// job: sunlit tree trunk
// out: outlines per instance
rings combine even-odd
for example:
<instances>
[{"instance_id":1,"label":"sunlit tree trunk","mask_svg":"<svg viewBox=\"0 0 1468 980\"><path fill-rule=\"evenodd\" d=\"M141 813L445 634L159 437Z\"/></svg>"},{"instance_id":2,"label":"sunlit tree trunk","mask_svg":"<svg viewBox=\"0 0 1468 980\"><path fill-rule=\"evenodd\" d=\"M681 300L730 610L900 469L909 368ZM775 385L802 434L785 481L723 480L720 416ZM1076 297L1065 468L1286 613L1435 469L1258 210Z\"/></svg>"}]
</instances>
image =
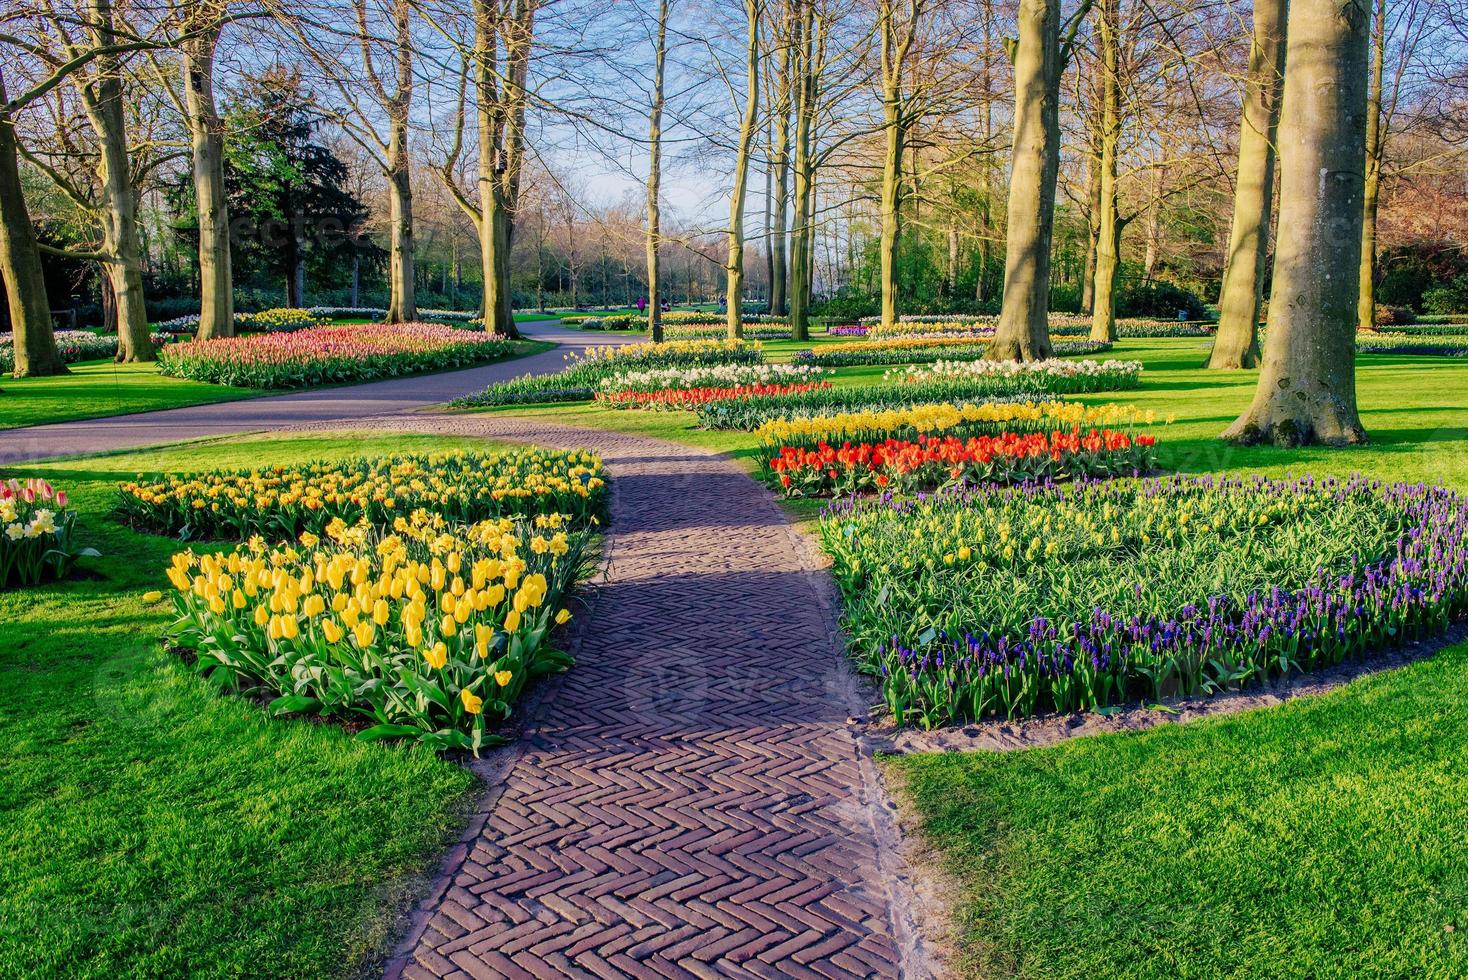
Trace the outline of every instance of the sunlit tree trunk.
<instances>
[{"instance_id":1,"label":"sunlit tree trunk","mask_svg":"<svg viewBox=\"0 0 1468 980\"><path fill-rule=\"evenodd\" d=\"M1215 369L1234 369L1257 366L1259 355L1257 326L1267 263L1274 186L1275 152L1286 47L1286 21L1289 0L1254 0L1254 32L1244 96L1233 218L1219 303L1220 316L1217 334L1207 367Z\"/></svg>"},{"instance_id":2,"label":"sunlit tree trunk","mask_svg":"<svg viewBox=\"0 0 1468 980\"><path fill-rule=\"evenodd\" d=\"M1366 150L1363 195L1362 247L1357 321L1359 330L1374 326L1376 301L1375 264L1377 245L1377 222L1379 193L1386 135L1382 132L1384 75L1386 40L1386 0L1377 0L1371 44L1371 62L1367 109L1365 146Z\"/></svg>"},{"instance_id":3,"label":"sunlit tree trunk","mask_svg":"<svg viewBox=\"0 0 1468 980\"><path fill-rule=\"evenodd\" d=\"M1048 333L1050 258L1060 139L1058 116L1059 86L1061 70L1059 0L1019 0L1018 37L1010 52L1015 72L1014 128L1002 310L988 356L1003 360L1033 360L1050 357L1052 349Z\"/></svg>"},{"instance_id":4,"label":"sunlit tree trunk","mask_svg":"<svg viewBox=\"0 0 1468 980\"><path fill-rule=\"evenodd\" d=\"M733 192L731 198L726 269L726 320L728 337L734 340L743 336L742 307L744 272L744 216L750 155L757 123L759 106L759 35L762 0L745 0L747 28L746 53L746 74L747 80L746 101L740 127L736 155Z\"/></svg>"},{"instance_id":5,"label":"sunlit tree trunk","mask_svg":"<svg viewBox=\"0 0 1468 980\"><path fill-rule=\"evenodd\" d=\"M1115 338L1116 293L1120 263L1120 248L1123 224L1119 211L1118 188L1119 157L1122 131L1120 79L1120 31L1119 0L1098 0L1096 30L1101 65L1099 147L1100 151L1098 192L1095 201L1098 206L1096 217L1096 251L1092 300L1092 325L1090 337L1093 341L1112 342Z\"/></svg>"},{"instance_id":6,"label":"sunlit tree trunk","mask_svg":"<svg viewBox=\"0 0 1468 980\"><path fill-rule=\"evenodd\" d=\"M201 340L234 335L230 228L224 173L224 127L217 110L213 88L215 53L220 33L218 18L223 9L201 3L192 8L194 14L184 23L198 35L183 43L185 117L190 135L198 228L198 258L200 293L200 320L195 336Z\"/></svg>"},{"instance_id":7,"label":"sunlit tree trunk","mask_svg":"<svg viewBox=\"0 0 1468 980\"><path fill-rule=\"evenodd\" d=\"M898 321L898 265L901 231L903 187L903 155L906 149L907 125L903 75L921 11L921 0L910 0L905 30L899 28L894 8L896 0L879 0L878 19L883 116L884 153L879 209L881 225L879 245L881 304L881 321L886 326L893 326Z\"/></svg>"},{"instance_id":8,"label":"sunlit tree trunk","mask_svg":"<svg viewBox=\"0 0 1468 980\"><path fill-rule=\"evenodd\" d=\"M818 69L816 61L817 43L817 27L811 0L800 2L800 15L796 22L793 56L796 60L797 99L795 108L793 230L790 246L790 268L787 286L793 338L801 341L808 340L811 297L811 245L814 235L811 219L815 165L812 146Z\"/></svg>"},{"instance_id":9,"label":"sunlit tree trunk","mask_svg":"<svg viewBox=\"0 0 1468 980\"><path fill-rule=\"evenodd\" d=\"M14 348L14 376L19 377L65 374L67 370L57 351L40 253L21 184L15 129L8 114L0 111L0 278L5 284ZM0 106L7 102L4 74L0 70Z\"/></svg>"},{"instance_id":10,"label":"sunlit tree trunk","mask_svg":"<svg viewBox=\"0 0 1468 980\"><path fill-rule=\"evenodd\" d=\"M96 59L96 72L85 85L83 102L98 142L98 178L102 191L101 218L104 250L108 257L101 265L115 296L119 362L152 361L157 357L149 334L142 279L143 252L137 217L138 195L131 176L120 63L117 57L109 55ZM101 49L117 44L117 36L110 0L90 0L88 11L91 18L91 44Z\"/></svg>"},{"instance_id":11,"label":"sunlit tree trunk","mask_svg":"<svg viewBox=\"0 0 1468 980\"><path fill-rule=\"evenodd\" d=\"M647 310L649 335L652 342L661 342L663 338L659 258L660 228L661 130L664 105L664 91L667 27L670 13L668 0L660 0L654 58L654 81L652 105L649 117L649 173L647 185L647 229L645 245L648 287L648 306Z\"/></svg>"},{"instance_id":12,"label":"sunlit tree trunk","mask_svg":"<svg viewBox=\"0 0 1468 980\"><path fill-rule=\"evenodd\" d=\"M1244 443L1272 442L1281 446L1357 444L1367 440L1357 409L1354 372L1356 309L1359 291L1369 47L1372 16L1365 0L1294 0L1289 13L1287 63L1278 136L1281 160L1280 212L1266 341L1257 392L1250 408L1224 433L1224 438Z\"/></svg>"},{"instance_id":13,"label":"sunlit tree trunk","mask_svg":"<svg viewBox=\"0 0 1468 980\"><path fill-rule=\"evenodd\" d=\"M783 32L777 56L777 85L774 112L773 166L774 174L771 289L771 314L785 315L789 308L787 286L789 267L787 248L787 215L790 207L791 125L792 94L796 81L792 74L797 62L792 53L794 13L791 3L786 3Z\"/></svg>"},{"instance_id":14,"label":"sunlit tree trunk","mask_svg":"<svg viewBox=\"0 0 1468 980\"><path fill-rule=\"evenodd\" d=\"M393 95L383 101L387 110L390 130L386 159L388 174L390 237L389 278L390 299L385 319L389 323L412 322L418 319L416 300L416 250L412 184L412 156L409 144L409 114L411 107L414 81L413 66L414 43L412 38L410 0L394 0L395 47L397 75ZM364 64L370 69L372 56L364 51Z\"/></svg>"}]
</instances>

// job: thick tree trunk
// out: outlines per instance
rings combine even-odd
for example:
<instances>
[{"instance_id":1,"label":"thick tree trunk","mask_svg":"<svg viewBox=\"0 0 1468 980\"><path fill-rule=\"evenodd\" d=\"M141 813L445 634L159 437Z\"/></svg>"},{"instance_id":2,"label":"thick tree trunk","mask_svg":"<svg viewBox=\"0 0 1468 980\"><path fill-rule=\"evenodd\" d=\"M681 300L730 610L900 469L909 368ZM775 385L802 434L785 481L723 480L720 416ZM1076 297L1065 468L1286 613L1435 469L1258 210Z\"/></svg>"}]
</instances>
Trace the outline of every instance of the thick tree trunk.
<instances>
[{"instance_id":1,"label":"thick tree trunk","mask_svg":"<svg viewBox=\"0 0 1468 980\"><path fill-rule=\"evenodd\" d=\"M1378 204L1386 135L1382 131L1382 108L1386 38L1386 0L1377 0L1371 47L1371 67L1366 120L1366 149L1363 196L1362 252L1360 262L1360 279L1357 318L1358 330L1374 327L1376 302L1375 263L1377 244Z\"/></svg>"},{"instance_id":2,"label":"thick tree trunk","mask_svg":"<svg viewBox=\"0 0 1468 980\"><path fill-rule=\"evenodd\" d=\"M651 342L663 342L659 249L660 241L661 124L664 105L664 87L666 52L666 35L669 16L669 0L660 0L655 54L653 98L649 119L649 173L647 187L647 229L645 245L648 288L648 331Z\"/></svg>"},{"instance_id":3,"label":"thick tree trunk","mask_svg":"<svg viewBox=\"0 0 1468 980\"><path fill-rule=\"evenodd\" d=\"M1242 443L1272 442L1281 446L1358 444L1367 441L1357 410L1354 373L1356 304L1359 288L1368 51L1372 17L1364 0L1294 0L1289 14L1287 64L1278 137L1281 157L1281 203L1267 335L1257 393L1252 405L1223 435Z\"/></svg>"},{"instance_id":4,"label":"thick tree trunk","mask_svg":"<svg viewBox=\"0 0 1468 980\"><path fill-rule=\"evenodd\" d=\"M1115 340L1116 294L1120 264L1119 252L1123 227L1119 212L1118 175L1122 124L1120 100L1120 24L1118 0L1099 0L1096 25L1101 67L1101 113L1099 177L1096 221L1096 251L1090 340L1109 343Z\"/></svg>"},{"instance_id":5,"label":"thick tree trunk","mask_svg":"<svg viewBox=\"0 0 1468 980\"><path fill-rule=\"evenodd\" d=\"M57 351L40 254L24 195L19 173L17 144L13 124L8 114L0 113L0 279L5 285L10 322L13 332L15 377L54 375L69 373ZM3 72L0 72L0 105L7 102Z\"/></svg>"},{"instance_id":6,"label":"thick tree trunk","mask_svg":"<svg viewBox=\"0 0 1468 980\"><path fill-rule=\"evenodd\" d=\"M1272 208L1279 105L1286 51L1286 23L1288 0L1254 0L1254 32L1244 96L1236 190L1229 248L1220 296L1220 321L1208 368L1235 369L1257 366L1259 355L1257 325L1266 270Z\"/></svg>"},{"instance_id":7,"label":"thick tree trunk","mask_svg":"<svg viewBox=\"0 0 1468 980\"><path fill-rule=\"evenodd\" d=\"M947 232L947 260L945 274L945 291L948 297L955 295L959 271L960 253L960 235L956 223L950 222Z\"/></svg>"},{"instance_id":8,"label":"thick tree trunk","mask_svg":"<svg viewBox=\"0 0 1468 980\"><path fill-rule=\"evenodd\" d=\"M1018 15L1018 39L1013 52L1015 75L1014 131L1002 309L989 357L1002 360L1032 360L1048 358L1052 352L1048 331L1050 257L1059 156L1058 92L1061 68L1059 46L1059 0L1020 0Z\"/></svg>"},{"instance_id":9,"label":"thick tree trunk","mask_svg":"<svg viewBox=\"0 0 1468 980\"><path fill-rule=\"evenodd\" d=\"M232 336L234 332L230 226L225 185L223 124L218 114L213 89L214 62L219 30L217 25L184 44L185 106L191 141L194 184L198 222L198 257L200 300L200 317L196 338L203 339Z\"/></svg>"}]
</instances>

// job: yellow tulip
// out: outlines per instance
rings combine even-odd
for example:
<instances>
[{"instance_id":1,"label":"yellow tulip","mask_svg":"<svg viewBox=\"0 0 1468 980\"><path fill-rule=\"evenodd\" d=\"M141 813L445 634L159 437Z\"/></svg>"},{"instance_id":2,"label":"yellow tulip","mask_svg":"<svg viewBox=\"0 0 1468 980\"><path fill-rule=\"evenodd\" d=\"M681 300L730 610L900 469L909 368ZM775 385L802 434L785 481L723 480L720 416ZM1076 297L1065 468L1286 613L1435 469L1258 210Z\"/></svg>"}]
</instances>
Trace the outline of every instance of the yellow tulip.
<instances>
[{"instance_id":1,"label":"yellow tulip","mask_svg":"<svg viewBox=\"0 0 1468 980\"><path fill-rule=\"evenodd\" d=\"M374 623L379 626L384 626L389 622L390 611L388 603L383 599L377 599L373 606L372 616Z\"/></svg>"},{"instance_id":2,"label":"yellow tulip","mask_svg":"<svg viewBox=\"0 0 1468 980\"><path fill-rule=\"evenodd\" d=\"M501 687L505 687L509 685L513 678L512 672L508 670L503 670L495 673L494 678L497 684Z\"/></svg>"},{"instance_id":3,"label":"yellow tulip","mask_svg":"<svg viewBox=\"0 0 1468 980\"><path fill-rule=\"evenodd\" d=\"M154 590L144 593L141 599L145 602L151 603L160 601L163 596L163 592Z\"/></svg>"},{"instance_id":4,"label":"yellow tulip","mask_svg":"<svg viewBox=\"0 0 1468 980\"><path fill-rule=\"evenodd\" d=\"M482 699L471 692L467 688L461 690L461 699L467 712L471 714L480 714L482 707Z\"/></svg>"},{"instance_id":5,"label":"yellow tulip","mask_svg":"<svg viewBox=\"0 0 1468 980\"><path fill-rule=\"evenodd\" d=\"M571 617L571 612L567 609L563 608L555 615L555 621L557 625L564 625Z\"/></svg>"},{"instance_id":6,"label":"yellow tulip","mask_svg":"<svg viewBox=\"0 0 1468 980\"><path fill-rule=\"evenodd\" d=\"M519 629L521 622L521 615L520 611L512 608L507 614L505 618L504 625L507 632L514 632Z\"/></svg>"},{"instance_id":7,"label":"yellow tulip","mask_svg":"<svg viewBox=\"0 0 1468 980\"><path fill-rule=\"evenodd\" d=\"M359 647L364 648L370 646L374 642L376 635L376 630L372 623L364 620L357 623L353 630L353 635Z\"/></svg>"},{"instance_id":8,"label":"yellow tulip","mask_svg":"<svg viewBox=\"0 0 1468 980\"><path fill-rule=\"evenodd\" d=\"M434 644L432 648L424 651L424 657L427 663L435 669L441 669L446 665L447 659L447 646L441 641Z\"/></svg>"},{"instance_id":9,"label":"yellow tulip","mask_svg":"<svg viewBox=\"0 0 1468 980\"><path fill-rule=\"evenodd\" d=\"M322 627L323 635L329 643L336 644L344 637L344 631L338 623L333 619L328 618L322 621Z\"/></svg>"}]
</instances>

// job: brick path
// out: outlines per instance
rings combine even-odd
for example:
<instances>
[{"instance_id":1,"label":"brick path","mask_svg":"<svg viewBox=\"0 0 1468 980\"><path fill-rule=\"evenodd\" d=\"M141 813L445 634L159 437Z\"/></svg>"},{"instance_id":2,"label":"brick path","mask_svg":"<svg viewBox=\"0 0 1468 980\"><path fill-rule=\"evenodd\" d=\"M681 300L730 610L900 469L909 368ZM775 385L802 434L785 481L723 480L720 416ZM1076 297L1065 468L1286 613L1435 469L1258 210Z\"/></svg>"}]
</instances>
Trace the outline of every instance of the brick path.
<instances>
[{"instance_id":1,"label":"brick path","mask_svg":"<svg viewBox=\"0 0 1468 980\"><path fill-rule=\"evenodd\" d=\"M647 438L492 416L416 416L377 420L382 427L444 431L600 450L613 476L608 566L578 633L577 666L548 690L470 827L388 971L390 976L868 977L918 974L906 902L898 898L891 828L869 761L861 757L846 719L863 704L839 652L829 590L771 497L728 461L710 453Z\"/></svg>"}]
</instances>

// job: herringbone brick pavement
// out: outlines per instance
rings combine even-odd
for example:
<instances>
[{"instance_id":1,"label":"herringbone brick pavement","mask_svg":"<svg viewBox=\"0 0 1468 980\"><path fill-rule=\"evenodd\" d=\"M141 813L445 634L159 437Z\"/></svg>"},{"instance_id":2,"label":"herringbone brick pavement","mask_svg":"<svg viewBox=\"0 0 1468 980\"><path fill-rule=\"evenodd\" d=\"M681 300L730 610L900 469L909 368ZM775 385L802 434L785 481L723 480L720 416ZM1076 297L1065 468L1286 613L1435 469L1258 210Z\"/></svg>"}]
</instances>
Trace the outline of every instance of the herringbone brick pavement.
<instances>
[{"instance_id":1,"label":"herringbone brick pavement","mask_svg":"<svg viewBox=\"0 0 1468 980\"><path fill-rule=\"evenodd\" d=\"M891 897L895 856L882 847L881 799L847 720L859 704L840 654L829 607L795 536L771 498L733 464L713 454L646 438L494 416L395 416L378 424L600 450L612 476L610 559L578 635L577 666L547 692L504 773L414 924L388 974L409 977L887 977L903 973L904 917Z\"/></svg>"}]
</instances>

